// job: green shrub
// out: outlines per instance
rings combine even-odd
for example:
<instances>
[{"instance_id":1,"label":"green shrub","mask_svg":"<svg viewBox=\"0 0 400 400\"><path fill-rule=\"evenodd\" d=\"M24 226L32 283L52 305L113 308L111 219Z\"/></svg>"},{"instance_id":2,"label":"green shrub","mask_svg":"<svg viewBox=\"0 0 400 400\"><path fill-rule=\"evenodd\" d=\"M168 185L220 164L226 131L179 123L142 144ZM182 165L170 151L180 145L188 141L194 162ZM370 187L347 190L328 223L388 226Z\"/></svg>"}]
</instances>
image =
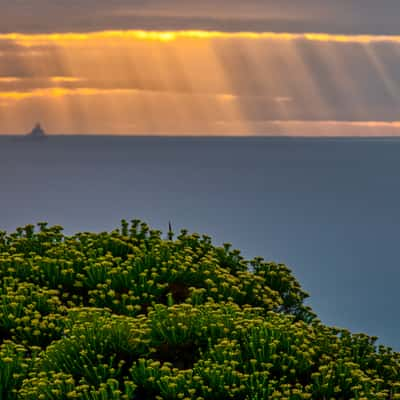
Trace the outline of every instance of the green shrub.
<instances>
[{"instance_id":1,"label":"green shrub","mask_svg":"<svg viewBox=\"0 0 400 400\"><path fill-rule=\"evenodd\" d=\"M217 399L257 400L262 399L298 400L303 399L391 399L400 399L400 355L389 348L375 345L376 338L323 325L304 301L308 297L287 266L264 261L260 256L248 261L227 243L220 247L213 245L209 236L183 231L176 237L169 231L166 239L138 219L130 222L122 221L121 228L110 232L95 233L85 232L65 237L60 226L49 227L45 222L20 228L13 233L0 232L0 400L68 400Z\"/></svg>"}]
</instances>

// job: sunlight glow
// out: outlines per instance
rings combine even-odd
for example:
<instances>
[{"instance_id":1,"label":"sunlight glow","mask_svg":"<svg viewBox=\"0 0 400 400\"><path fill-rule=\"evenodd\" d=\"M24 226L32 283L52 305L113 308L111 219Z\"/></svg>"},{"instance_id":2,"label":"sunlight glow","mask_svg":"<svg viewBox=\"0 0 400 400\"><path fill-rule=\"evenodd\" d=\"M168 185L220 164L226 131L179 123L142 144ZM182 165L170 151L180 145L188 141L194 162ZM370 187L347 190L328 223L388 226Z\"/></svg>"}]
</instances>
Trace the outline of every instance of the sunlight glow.
<instances>
[{"instance_id":1,"label":"sunlight glow","mask_svg":"<svg viewBox=\"0 0 400 400\"><path fill-rule=\"evenodd\" d=\"M235 135L295 133L295 128L302 132L309 128L315 134L336 134L363 129L376 132L397 132L400 128L396 122L378 122L397 118L397 111L400 107L400 83L390 62L400 59L400 36L360 36L311 33L297 34L265 32L150 31L130 30L81 33L21 34L0 34L0 132L24 132L29 125L38 120L55 132L141 134L164 134Z\"/></svg>"},{"instance_id":2,"label":"sunlight glow","mask_svg":"<svg viewBox=\"0 0 400 400\"><path fill-rule=\"evenodd\" d=\"M55 87L56 88L37 89L30 91L6 91L0 92L0 99L16 100L16 101L30 98L45 97L59 97L75 95L88 96L98 95L105 94L130 94L137 93L137 90L131 89L105 89L83 88L71 89L67 88Z\"/></svg>"},{"instance_id":3,"label":"sunlight glow","mask_svg":"<svg viewBox=\"0 0 400 400\"><path fill-rule=\"evenodd\" d=\"M51 81L57 83L64 83L79 82L83 80L80 78L75 77L59 76L54 76L50 78Z\"/></svg>"},{"instance_id":4,"label":"sunlight glow","mask_svg":"<svg viewBox=\"0 0 400 400\"><path fill-rule=\"evenodd\" d=\"M21 78L15 77L0 77L0 83L10 83L17 82L21 80Z\"/></svg>"},{"instance_id":5,"label":"sunlight glow","mask_svg":"<svg viewBox=\"0 0 400 400\"><path fill-rule=\"evenodd\" d=\"M123 30L110 30L108 31L98 31L83 33L60 33L38 34L30 34L14 33L0 34L0 40L12 40L21 46L28 47L37 46L41 44L56 43L60 46L77 42L100 39L106 40L111 39L130 39L148 41L156 41L167 42L182 39L248 39L263 40L267 39L276 40L302 40L324 42L355 43L366 43L389 42L400 43L400 35L342 35L323 33L292 33L270 32L231 32L209 31L196 30L168 31Z\"/></svg>"}]
</instances>

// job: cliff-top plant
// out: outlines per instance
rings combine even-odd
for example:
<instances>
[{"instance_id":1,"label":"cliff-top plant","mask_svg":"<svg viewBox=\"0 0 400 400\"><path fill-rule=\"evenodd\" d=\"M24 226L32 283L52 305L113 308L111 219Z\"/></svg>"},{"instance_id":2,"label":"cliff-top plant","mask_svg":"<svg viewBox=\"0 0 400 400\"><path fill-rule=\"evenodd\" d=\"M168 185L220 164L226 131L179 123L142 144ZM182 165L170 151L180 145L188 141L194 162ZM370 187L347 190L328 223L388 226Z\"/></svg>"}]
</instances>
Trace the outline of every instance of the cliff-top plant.
<instances>
[{"instance_id":1,"label":"cliff-top plant","mask_svg":"<svg viewBox=\"0 0 400 400\"><path fill-rule=\"evenodd\" d=\"M46 223L25 226L12 233L0 232L0 400L68 400L219 399L331 400L400 399L400 355L389 348L375 345L376 338L323 325L304 302L307 296L286 265L265 261L261 256L247 261L227 243L220 246L213 245L210 237L182 230L176 238L170 230L164 239L161 232L138 220L134 220L111 232L94 233L84 232L67 237L60 226L49 227Z\"/></svg>"}]
</instances>

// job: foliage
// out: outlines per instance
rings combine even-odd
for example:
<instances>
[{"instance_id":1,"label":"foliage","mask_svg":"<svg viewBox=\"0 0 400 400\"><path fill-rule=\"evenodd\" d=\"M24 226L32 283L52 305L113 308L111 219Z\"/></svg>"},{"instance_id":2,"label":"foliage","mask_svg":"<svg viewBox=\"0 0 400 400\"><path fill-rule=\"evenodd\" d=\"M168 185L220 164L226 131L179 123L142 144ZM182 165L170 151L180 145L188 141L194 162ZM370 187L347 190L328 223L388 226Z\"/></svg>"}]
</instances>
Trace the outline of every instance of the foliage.
<instances>
[{"instance_id":1,"label":"foliage","mask_svg":"<svg viewBox=\"0 0 400 400\"><path fill-rule=\"evenodd\" d=\"M81 233L71 236L64 235L60 226L49 227L45 222L20 228L13 233L0 232L0 400L73 399L92 400L187 399L400 399L400 355L389 348L375 345L376 338L322 325L304 301L308 297L286 266L265 261L260 257L247 261L228 244L213 246L210 237L182 231L175 240L170 230L166 239L139 220L134 220L109 233Z\"/></svg>"}]
</instances>

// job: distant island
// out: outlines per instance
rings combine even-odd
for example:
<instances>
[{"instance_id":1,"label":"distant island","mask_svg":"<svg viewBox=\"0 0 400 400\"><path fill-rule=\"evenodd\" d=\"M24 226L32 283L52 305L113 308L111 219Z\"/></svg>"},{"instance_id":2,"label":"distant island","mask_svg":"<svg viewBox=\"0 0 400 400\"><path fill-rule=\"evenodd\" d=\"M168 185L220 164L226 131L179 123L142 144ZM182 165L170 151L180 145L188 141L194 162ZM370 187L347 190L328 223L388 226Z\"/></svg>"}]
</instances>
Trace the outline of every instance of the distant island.
<instances>
[{"instance_id":1,"label":"distant island","mask_svg":"<svg viewBox=\"0 0 400 400\"><path fill-rule=\"evenodd\" d=\"M31 132L26 135L26 136L34 138L42 138L47 136L45 132L41 126L40 123L37 123L34 127Z\"/></svg>"}]
</instances>

